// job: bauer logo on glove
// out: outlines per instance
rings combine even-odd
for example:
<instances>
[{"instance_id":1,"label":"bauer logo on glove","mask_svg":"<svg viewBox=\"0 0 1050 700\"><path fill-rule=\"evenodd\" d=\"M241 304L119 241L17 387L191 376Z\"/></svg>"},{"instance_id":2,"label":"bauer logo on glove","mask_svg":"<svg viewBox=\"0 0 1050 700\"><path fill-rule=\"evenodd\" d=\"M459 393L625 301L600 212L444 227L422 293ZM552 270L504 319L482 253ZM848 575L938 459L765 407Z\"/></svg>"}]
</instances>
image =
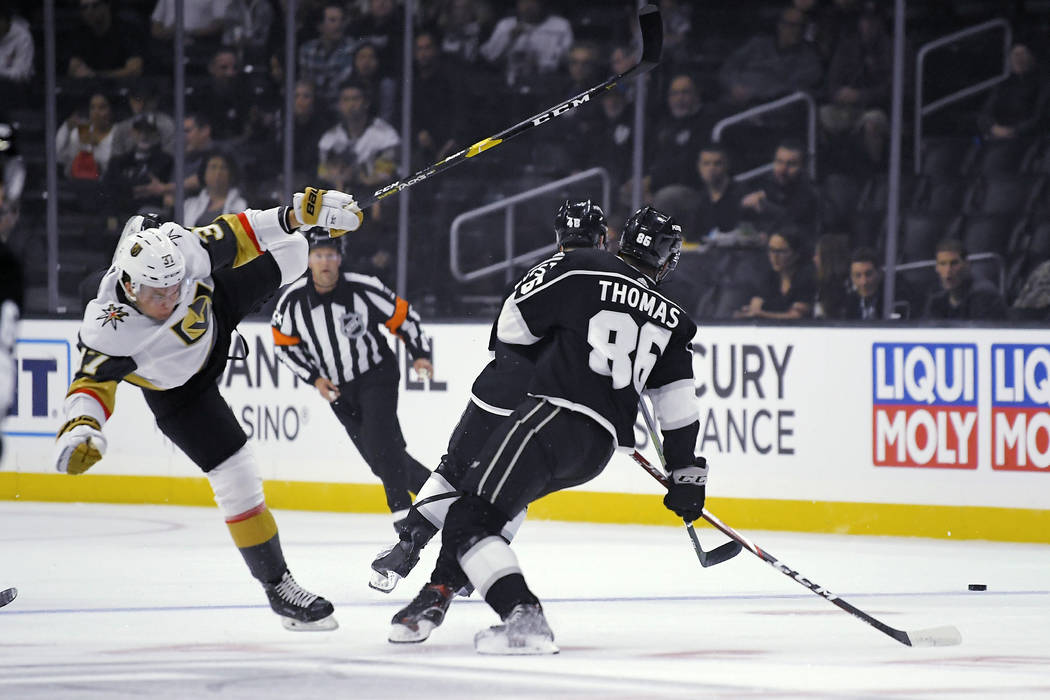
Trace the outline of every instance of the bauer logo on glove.
<instances>
[{"instance_id":1,"label":"bauer logo on glove","mask_svg":"<svg viewBox=\"0 0 1050 700\"><path fill-rule=\"evenodd\" d=\"M318 226L327 229L333 238L358 229L363 221L363 214L351 195L334 190L325 190L309 187L302 193L298 193L293 196L293 209L301 225L305 227Z\"/></svg>"}]
</instances>

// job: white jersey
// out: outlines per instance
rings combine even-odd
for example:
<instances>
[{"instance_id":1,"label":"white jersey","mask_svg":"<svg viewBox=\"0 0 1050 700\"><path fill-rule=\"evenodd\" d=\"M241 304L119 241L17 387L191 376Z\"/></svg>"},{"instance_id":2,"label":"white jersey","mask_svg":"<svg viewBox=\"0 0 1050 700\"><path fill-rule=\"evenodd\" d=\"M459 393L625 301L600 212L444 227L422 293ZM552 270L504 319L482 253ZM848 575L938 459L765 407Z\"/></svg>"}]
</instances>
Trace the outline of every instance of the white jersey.
<instances>
[{"instance_id":1,"label":"white jersey","mask_svg":"<svg viewBox=\"0 0 1050 700\"><path fill-rule=\"evenodd\" d=\"M213 302L214 289L213 270L243 265L264 253L264 242L289 231L284 225L285 207L262 211L248 210L240 214L220 216L209 226L187 229L173 223L162 224L159 231L169 236L184 256L186 268L178 302L168 320L157 321L140 312L127 297L120 282L121 272L114 265L103 278L96 298L88 303L79 332L80 364L68 392L65 407L67 415L91 415L103 422L113 411L117 382L124 380L147 389L166 390L183 385L205 365L216 342Z\"/></svg>"}]
</instances>

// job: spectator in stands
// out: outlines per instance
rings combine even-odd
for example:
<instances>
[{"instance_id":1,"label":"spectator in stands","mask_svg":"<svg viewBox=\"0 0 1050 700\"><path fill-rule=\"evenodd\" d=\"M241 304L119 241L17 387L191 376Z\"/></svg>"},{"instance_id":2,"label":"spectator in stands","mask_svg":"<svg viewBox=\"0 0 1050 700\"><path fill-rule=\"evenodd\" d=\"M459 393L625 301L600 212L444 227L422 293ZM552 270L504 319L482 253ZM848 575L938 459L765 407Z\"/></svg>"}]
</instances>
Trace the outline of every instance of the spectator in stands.
<instances>
[{"instance_id":1,"label":"spectator in stands","mask_svg":"<svg viewBox=\"0 0 1050 700\"><path fill-rule=\"evenodd\" d=\"M166 153L172 153L174 144L174 122L171 116L159 110L156 89L152 81L142 80L134 83L129 90L127 96L130 114L127 118L116 123L114 127L113 149L115 155L121 155L134 149L136 142L131 129L136 118L142 116L150 116L157 129L161 146Z\"/></svg>"},{"instance_id":2,"label":"spectator in stands","mask_svg":"<svg viewBox=\"0 0 1050 700\"><path fill-rule=\"evenodd\" d=\"M353 54L356 42L345 35L346 21L344 4L337 2L329 2L324 5L322 16L317 28L318 36L305 42L300 46L298 54L298 69L300 78L312 80L317 88L317 96L326 109L335 109L339 88L350 76L353 70Z\"/></svg>"},{"instance_id":3,"label":"spectator in stands","mask_svg":"<svg viewBox=\"0 0 1050 700\"><path fill-rule=\"evenodd\" d=\"M707 141L715 120L709 110L705 110L701 100L700 91L695 78L688 74L681 73L673 76L668 85L667 100L667 111L658 120L655 127L653 155L648 168L648 188L652 193L669 184L692 183L696 172L696 155L701 145Z\"/></svg>"},{"instance_id":4,"label":"spectator in stands","mask_svg":"<svg viewBox=\"0 0 1050 700\"><path fill-rule=\"evenodd\" d=\"M403 29L403 15L398 10L394 0L369 0L367 13L352 25L352 34L357 41L370 43L375 47L379 64L391 75L400 75L402 63Z\"/></svg>"},{"instance_id":5,"label":"spectator in stands","mask_svg":"<svg viewBox=\"0 0 1050 700\"><path fill-rule=\"evenodd\" d=\"M27 21L21 17L14 14L11 3L0 4L0 94L8 107L17 99L21 102L25 92L25 86L33 75L34 43Z\"/></svg>"},{"instance_id":6,"label":"spectator in stands","mask_svg":"<svg viewBox=\"0 0 1050 700\"><path fill-rule=\"evenodd\" d=\"M826 86L830 102L819 109L820 123L830 139L829 151L843 154L835 171L866 175L876 168L883 168L888 137L888 108L892 75L892 40L887 30L885 19L873 4L866 4L857 21L857 31L848 34L839 42L831 61Z\"/></svg>"},{"instance_id":7,"label":"spectator in stands","mask_svg":"<svg viewBox=\"0 0 1050 700\"><path fill-rule=\"evenodd\" d=\"M98 180L104 173L112 154L113 136L112 110L109 98L100 92L90 96L86 109L78 108L61 124L56 135L56 156L66 176L78 180Z\"/></svg>"},{"instance_id":8,"label":"spectator in stands","mask_svg":"<svg viewBox=\"0 0 1050 700\"><path fill-rule=\"evenodd\" d=\"M737 228L740 218L740 203L742 196L739 185L730 177L731 159L728 150L720 144L708 143L701 147L697 157L696 166L700 181L699 195L697 199L696 226L695 235L701 238L717 238L718 234L734 232Z\"/></svg>"},{"instance_id":9,"label":"spectator in stands","mask_svg":"<svg viewBox=\"0 0 1050 700\"><path fill-rule=\"evenodd\" d=\"M578 119L574 125L573 138L568 150L573 154L570 160L575 168L581 170L592 167L604 167L609 174L613 192L617 191L630 177L633 152L634 115L632 110L628 109L627 91L619 86L602 93L600 100L600 110L595 110L595 118Z\"/></svg>"},{"instance_id":10,"label":"spectator in stands","mask_svg":"<svg viewBox=\"0 0 1050 700\"><path fill-rule=\"evenodd\" d=\"M162 192L136 187L146 185L155 180L166 182L172 179L173 157L163 149L157 121L152 113L142 113L133 118L130 131L132 143L131 150L113 157L103 179L104 190L112 203L107 213L114 214L119 212L121 220L136 213L154 212L159 213L166 209Z\"/></svg>"},{"instance_id":11,"label":"spectator in stands","mask_svg":"<svg viewBox=\"0 0 1050 700\"><path fill-rule=\"evenodd\" d=\"M996 287L988 281L973 276L968 259L968 252L961 241L954 239L943 239L936 245L936 271L942 288L928 297L924 314L926 319L991 320L1001 320L1006 318L1006 308L1004 299Z\"/></svg>"},{"instance_id":12,"label":"spectator in stands","mask_svg":"<svg viewBox=\"0 0 1050 700\"><path fill-rule=\"evenodd\" d=\"M224 29L224 13L228 3L211 0L181 0L184 4L183 9L183 25L186 37L191 45L204 45L205 51L212 50L217 46ZM178 0L158 0L151 16L151 34L156 40L171 40L175 32L175 4Z\"/></svg>"},{"instance_id":13,"label":"spectator in stands","mask_svg":"<svg viewBox=\"0 0 1050 700\"><path fill-rule=\"evenodd\" d=\"M1050 320L1050 261L1045 261L1039 265L1030 273L1016 299L1009 310L1009 319L1019 321L1045 321Z\"/></svg>"},{"instance_id":14,"label":"spectator in stands","mask_svg":"<svg viewBox=\"0 0 1050 700\"><path fill-rule=\"evenodd\" d=\"M399 113L397 99L397 86L394 80L384 69L380 62L380 55L375 45L368 41L362 41L358 45L354 54L353 67L354 79L365 87L376 114L388 123L393 124ZM429 105L432 110L435 105Z\"/></svg>"},{"instance_id":15,"label":"spectator in stands","mask_svg":"<svg viewBox=\"0 0 1050 700\"><path fill-rule=\"evenodd\" d=\"M264 65L269 62L271 54L272 31L274 25L275 13L272 0L229 0L224 16L224 29L221 43L238 51L246 65Z\"/></svg>"},{"instance_id":16,"label":"spectator in stands","mask_svg":"<svg viewBox=\"0 0 1050 700\"><path fill-rule=\"evenodd\" d=\"M823 319L842 319L846 314L847 294L850 271L849 237L842 234L824 234L818 240L814 251L813 262L816 275L816 293L813 314L814 318Z\"/></svg>"},{"instance_id":17,"label":"spectator in stands","mask_svg":"<svg viewBox=\"0 0 1050 700\"><path fill-rule=\"evenodd\" d=\"M262 131L262 122L265 100L258 99L247 76L241 70L240 63L235 51L227 47L220 47L212 55L208 62L208 80L200 85L188 102L191 110L209 115L213 138L229 149L244 143Z\"/></svg>"},{"instance_id":18,"label":"spectator in stands","mask_svg":"<svg viewBox=\"0 0 1050 700\"><path fill-rule=\"evenodd\" d=\"M724 97L730 107L737 109L761 102L765 102L795 91L815 89L821 80L822 70L819 57L814 48L803 41L805 18L797 8L790 6L780 12L775 36L764 34L755 36L729 55L719 71L719 79L724 91Z\"/></svg>"},{"instance_id":19,"label":"spectator in stands","mask_svg":"<svg viewBox=\"0 0 1050 700\"><path fill-rule=\"evenodd\" d=\"M799 142L788 139L780 142L775 149L772 172L762 177L757 188L745 195L740 202L742 219L750 221L759 232L768 233L785 225L792 225L798 228L804 244L811 249L817 235L818 195L804 168L805 155L803 147Z\"/></svg>"},{"instance_id":20,"label":"spectator in stands","mask_svg":"<svg viewBox=\"0 0 1050 700\"><path fill-rule=\"evenodd\" d=\"M817 6L810 14L815 16L817 27L815 44L822 59L825 63L830 61L842 38L846 35L852 33L857 24L857 19L862 8L861 0L832 0L832 2Z\"/></svg>"},{"instance_id":21,"label":"spectator in stands","mask_svg":"<svg viewBox=\"0 0 1050 700\"><path fill-rule=\"evenodd\" d=\"M20 208L18 200L8 196L8 191L5 185L0 184L0 243L6 245L17 258L22 261L33 260L38 262L46 259L46 241L43 236L37 235L30 229L24 226L18 226Z\"/></svg>"},{"instance_id":22,"label":"spectator in stands","mask_svg":"<svg viewBox=\"0 0 1050 700\"><path fill-rule=\"evenodd\" d=\"M439 39L432 30L423 29L414 36L414 62L412 92L412 126L415 132L414 155L415 164L411 169L415 171L427 164L433 163L452 153L463 128L461 107L463 103L461 86L446 65L447 58L439 51ZM441 105L441 109L435 109L435 105Z\"/></svg>"},{"instance_id":23,"label":"spectator in stands","mask_svg":"<svg viewBox=\"0 0 1050 700\"><path fill-rule=\"evenodd\" d=\"M319 159L317 145L322 135L334 121L331 113L315 98L316 90L314 83L307 79L300 78L295 85L293 104L293 170L294 188L297 192L315 180L319 163ZM277 129L276 134L279 143L283 141L284 129Z\"/></svg>"},{"instance_id":24,"label":"spectator in stands","mask_svg":"<svg viewBox=\"0 0 1050 700\"><path fill-rule=\"evenodd\" d=\"M695 59L695 53L693 48L690 44L690 37L692 30L692 3L681 0L661 0L659 4L664 27L662 54L662 60L677 66L690 65Z\"/></svg>"},{"instance_id":25,"label":"spectator in stands","mask_svg":"<svg viewBox=\"0 0 1050 700\"><path fill-rule=\"evenodd\" d=\"M18 130L14 124L0 122L0 177L6 196L4 201L17 204L22 196L26 178L26 167L25 162L18 149Z\"/></svg>"},{"instance_id":26,"label":"spectator in stands","mask_svg":"<svg viewBox=\"0 0 1050 700\"><path fill-rule=\"evenodd\" d=\"M437 24L441 32L441 53L456 58L468 64L474 63L477 59L481 43L483 27L490 13L488 5L477 0L447 0L437 14Z\"/></svg>"},{"instance_id":27,"label":"spectator in stands","mask_svg":"<svg viewBox=\"0 0 1050 700\"><path fill-rule=\"evenodd\" d=\"M98 77L124 79L137 77L142 74L144 65L144 48L142 36L138 28L115 17L111 5L112 0L79 0L79 20L62 40L62 54L67 57L65 64L67 75L73 78L89 78Z\"/></svg>"},{"instance_id":28,"label":"spectator in stands","mask_svg":"<svg viewBox=\"0 0 1050 700\"><path fill-rule=\"evenodd\" d=\"M183 223L188 227L209 225L220 214L241 212L248 207L247 203L237 187L239 178L236 164L231 157L221 152L213 152L204 162L197 174L204 186L197 195L185 201Z\"/></svg>"},{"instance_id":29,"label":"spectator in stands","mask_svg":"<svg viewBox=\"0 0 1050 700\"><path fill-rule=\"evenodd\" d=\"M185 117L183 122L185 147L184 160L184 192L188 195L196 193L202 187L197 173L205 156L217 146L211 136L211 126L208 116L200 113L191 113ZM159 196L163 197L165 209L173 207L175 188L174 182L163 180L157 177L151 177L148 183L133 186L134 197L149 198Z\"/></svg>"},{"instance_id":30,"label":"spectator in stands","mask_svg":"<svg viewBox=\"0 0 1050 700\"><path fill-rule=\"evenodd\" d=\"M984 104L978 117L978 126L983 138L991 141L1029 138L1035 132L1043 117L1048 95L1047 85L1031 48L1027 43L1018 41L1014 43L1009 56L1010 73L1006 80L997 84L992 90Z\"/></svg>"},{"instance_id":31,"label":"spectator in stands","mask_svg":"<svg viewBox=\"0 0 1050 700\"><path fill-rule=\"evenodd\" d=\"M573 33L570 23L564 17L549 13L546 0L517 0L515 14L501 19L486 42L480 48L480 53L485 60L500 67L504 73L507 86L533 85L541 75L550 75L559 68L573 42Z\"/></svg>"},{"instance_id":32,"label":"spectator in stands","mask_svg":"<svg viewBox=\"0 0 1050 700\"><path fill-rule=\"evenodd\" d=\"M344 85L339 93L338 110L339 122L323 134L318 145L320 162L318 174L326 183L342 191L357 192L382 185L392 179L397 169L400 138L394 128L380 118L371 116L367 93L361 84L351 81Z\"/></svg>"},{"instance_id":33,"label":"spectator in stands","mask_svg":"<svg viewBox=\"0 0 1050 700\"><path fill-rule=\"evenodd\" d=\"M802 319L811 317L816 290L815 276L812 266L801 254L801 241L795 228L788 226L778 229L769 237L768 246L769 269L753 293L750 303L735 312L737 318L785 319Z\"/></svg>"},{"instance_id":34,"label":"spectator in stands","mask_svg":"<svg viewBox=\"0 0 1050 700\"><path fill-rule=\"evenodd\" d=\"M850 258L849 278L850 286L846 299L843 318L847 320L872 320L877 321L883 319L883 283L884 275L876 252L873 248L862 247L853 251ZM907 312L901 315L908 316Z\"/></svg>"}]
</instances>

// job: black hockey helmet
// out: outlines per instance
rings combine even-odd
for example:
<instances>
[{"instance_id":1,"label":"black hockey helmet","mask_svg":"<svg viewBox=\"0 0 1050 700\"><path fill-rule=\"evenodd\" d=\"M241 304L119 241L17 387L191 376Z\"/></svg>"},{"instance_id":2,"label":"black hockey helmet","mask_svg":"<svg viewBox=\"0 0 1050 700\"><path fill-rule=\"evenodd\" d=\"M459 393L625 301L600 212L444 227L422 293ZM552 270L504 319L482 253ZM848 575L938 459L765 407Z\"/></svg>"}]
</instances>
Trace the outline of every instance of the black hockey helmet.
<instances>
[{"instance_id":1,"label":"black hockey helmet","mask_svg":"<svg viewBox=\"0 0 1050 700\"><path fill-rule=\"evenodd\" d=\"M315 226L309 228L303 229L302 233L308 241L310 250L321 247L333 247L340 255L344 255L343 237L332 238L327 229L319 226Z\"/></svg>"},{"instance_id":2,"label":"black hockey helmet","mask_svg":"<svg viewBox=\"0 0 1050 700\"><path fill-rule=\"evenodd\" d=\"M650 206L645 206L630 216L621 232L619 253L655 270L655 282L663 281L675 268L681 253L682 241L682 230L672 217Z\"/></svg>"},{"instance_id":3,"label":"black hockey helmet","mask_svg":"<svg viewBox=\"0 0 1050 700\"><path fill-rule=\"evenodd\" d=\"M604 248L607 228L605 215L601 207L589 200L574 202L566 200L555 214L554 225L557 245L562 246Z\"/></svg>"}]
</instances>

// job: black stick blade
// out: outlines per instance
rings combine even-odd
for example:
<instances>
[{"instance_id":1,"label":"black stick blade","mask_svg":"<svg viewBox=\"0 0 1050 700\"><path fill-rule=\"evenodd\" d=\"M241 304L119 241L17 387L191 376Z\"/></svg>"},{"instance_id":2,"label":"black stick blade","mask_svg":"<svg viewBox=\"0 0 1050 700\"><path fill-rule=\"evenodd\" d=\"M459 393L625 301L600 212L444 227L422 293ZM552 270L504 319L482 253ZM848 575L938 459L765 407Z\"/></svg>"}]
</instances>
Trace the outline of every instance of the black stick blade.
<instances>
[{"instance_id":1,"label":"black stick blade","mask_svg":"<svg viewBox=\"0 0 1050 700\"><path fill-rule=\"evenodd\" d=\"M726 561L734 557L742 551L742 545L734 541L730 541L721 545L706 553L701 563L704 568L710 567Z\"/></svg>"},{"instance_id":2,"label":"black stick blade","mask_svg":"<svg viewBox=\"0 0 1050 700\"><path fill-rule=\"evenodd\" d=\"M0 592L0 607L1 607L9 603L15 599L17 595L17 589L12 587L4 590Z\"/></svg>"},{"instance_id":3,"label":"black stick blade","mask_svg":"<svg viewBox=\"0 0 1050 700\"><path fill-rule=\"evenodd\" d=\"M642 44L642 54L640 63L645 65L644 70L648 69L660 62L662 52L663 36L663 29L662 18L658 7L652 4L647 4L639 13L639 22Z\"/></svg>"}]
</instances>

